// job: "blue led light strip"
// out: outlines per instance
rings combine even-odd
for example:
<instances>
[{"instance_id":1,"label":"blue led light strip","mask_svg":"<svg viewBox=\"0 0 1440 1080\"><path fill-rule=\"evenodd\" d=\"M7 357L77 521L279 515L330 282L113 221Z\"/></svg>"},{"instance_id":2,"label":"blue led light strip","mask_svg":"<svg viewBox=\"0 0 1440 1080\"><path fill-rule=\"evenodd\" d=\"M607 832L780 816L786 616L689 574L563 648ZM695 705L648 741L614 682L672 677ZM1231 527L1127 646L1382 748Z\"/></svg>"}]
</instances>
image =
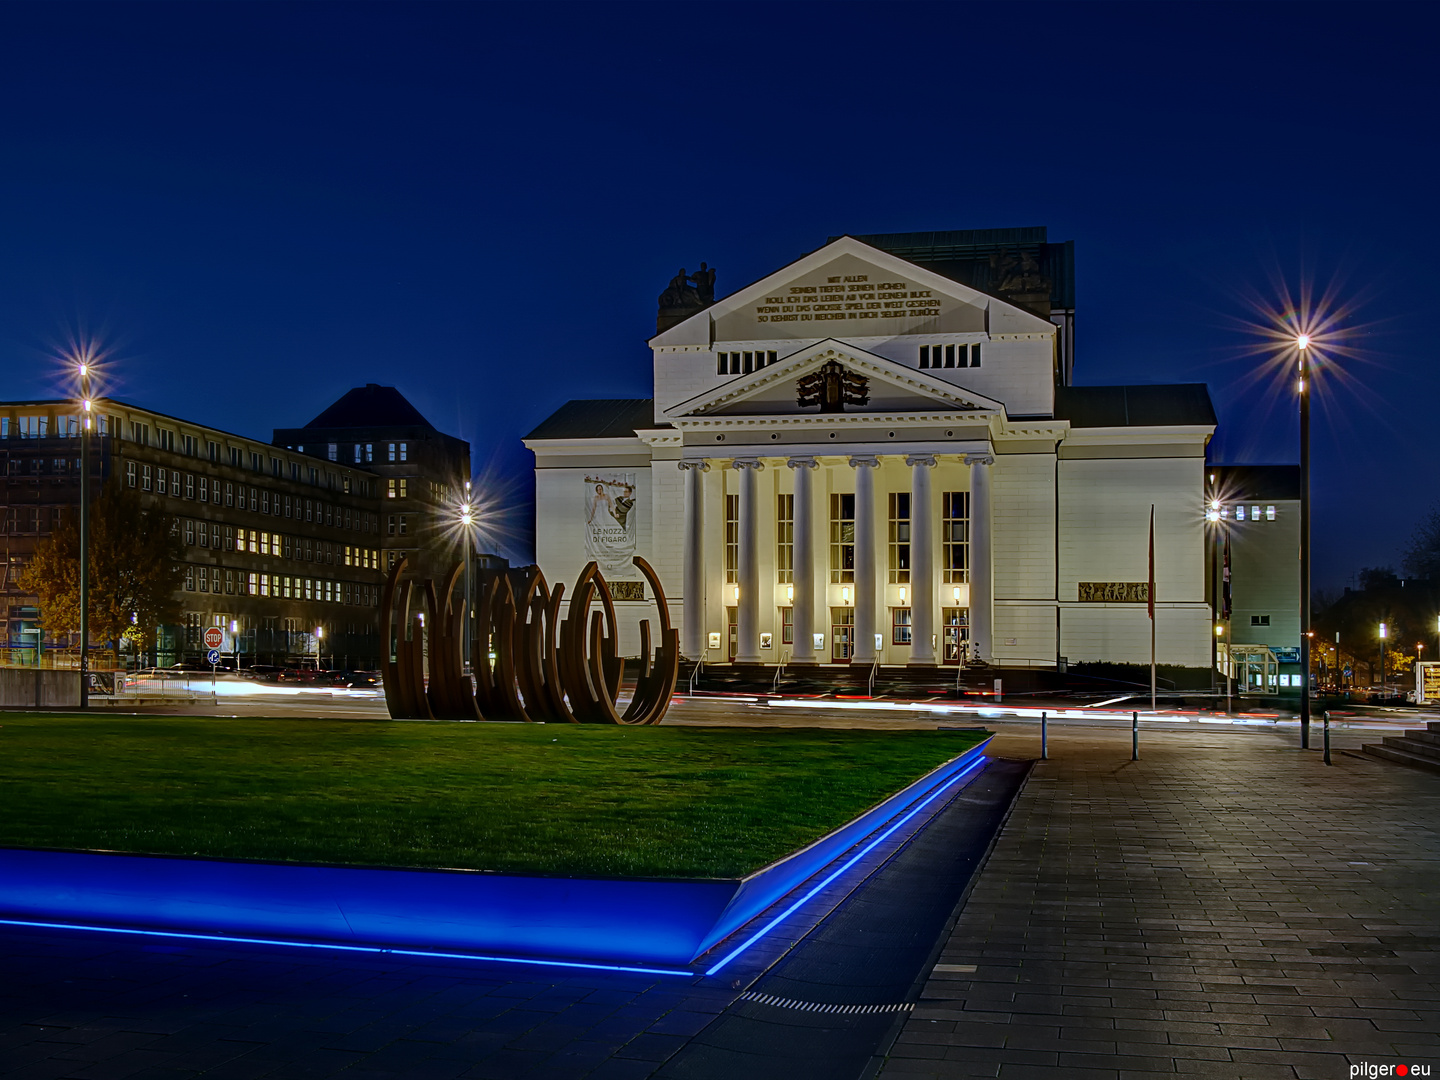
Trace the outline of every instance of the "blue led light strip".
<instances>
[{"instance_id":1,"label":"blue led light strip","mask_svg":"<svg viewBox=\"0 0 1440 1080\"><path fill-rule=\"evenodd\" d=\"M972 772L984 765L988 760L983 754L976 762L937 788L932 793L853 856L771 920L705 972L705 976L713 976L762 938L779 924L923 810L927 806L942 794Z\"/></svg>"},{"instance_id":2,"label":"blue led light strip","mask_svg":"<svg viewBox=\"0 0 1440 1080\"><path fill-rule=\"evenodd\" d=\"M227 944L250 944L432 959L449 959L633 973L693 977L697 973L691 970L666 969L572 961L552 960L368 946L231 936L186 932L141 929L0 918L0 925L52 929L73 930L215 942Z\"/></svg>"}]
</instances>

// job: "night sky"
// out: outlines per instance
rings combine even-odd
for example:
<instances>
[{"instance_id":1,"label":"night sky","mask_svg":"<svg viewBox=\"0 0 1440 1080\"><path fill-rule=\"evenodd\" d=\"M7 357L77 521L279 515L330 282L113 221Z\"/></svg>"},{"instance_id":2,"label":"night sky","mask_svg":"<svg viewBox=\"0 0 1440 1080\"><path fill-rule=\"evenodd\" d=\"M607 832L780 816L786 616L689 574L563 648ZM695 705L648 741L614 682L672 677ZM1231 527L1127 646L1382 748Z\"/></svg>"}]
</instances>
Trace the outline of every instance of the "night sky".
<instances>
[{"instance_id":1,"label":"night sky","mask_svg":"<svg viewBox=\"0 0 1440 1080\"><path fill-rule=\"evenodd\" d=\"M34 5L0 4L0 398L67 394L56 355L74 335L94 335L112 356L105 389L116 397L254 437L307 422L349 386L395 384L441 429L471 440L477 469L511 506L495 543L514 558L528 558L530 456L518 439L569 397L648 397L656 299L677 267L711 263L722 296L844 233L1048 225L1050 239L1077 242L1077 383L1208 381L1221 416L1213 461L1294 462L1298 457L1294 397L1252 328L1304 289L1333 298L1335 343L1317 389L1315 460L1316 585L1342 587L1361 566L1396 563L1416 520L1440 498L1434 303L1440 289L1436 205L1437 10L1433 5L763 4Z\"/></svg>"}]
</instances>

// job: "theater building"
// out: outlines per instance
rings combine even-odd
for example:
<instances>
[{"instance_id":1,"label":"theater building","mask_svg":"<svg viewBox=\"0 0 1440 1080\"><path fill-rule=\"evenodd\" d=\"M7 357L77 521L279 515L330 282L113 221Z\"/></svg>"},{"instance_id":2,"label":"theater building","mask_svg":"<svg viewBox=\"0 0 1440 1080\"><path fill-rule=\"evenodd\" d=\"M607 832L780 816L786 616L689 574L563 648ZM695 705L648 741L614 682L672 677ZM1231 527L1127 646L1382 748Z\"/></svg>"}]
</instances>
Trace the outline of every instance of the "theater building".
<instances>
[{"instance_id":1,"label":"theater building","mask_svg":"<svg viewBox=\"0 0 1440 1080\"><path fill-rule=\"evenodd\" d=\"M1006 248L1007 232L964 234L968 262L954 255L958 235L840 238L720 300L714 297L714 271L680 272L660 299L650 400L569 401L524 440L536 456L537 560L550 580L571 580L590 558L600 563L622 606L643 614L643 583L629 562L636 553L652 562L666 586L686 657L739 663L1054 666L1066 661L1150 662L1153 512L1154 639L1160 663L1207 667L1211 664L1211 611L1207 595L1206 448L1217 421L1204 385L1073 386L1073 282L1066 307L1054 277L1070 267L1068 247L1048 263L1018 243ZM985 289L963 281L984 267Z\"/></svg>"}]
</instances>

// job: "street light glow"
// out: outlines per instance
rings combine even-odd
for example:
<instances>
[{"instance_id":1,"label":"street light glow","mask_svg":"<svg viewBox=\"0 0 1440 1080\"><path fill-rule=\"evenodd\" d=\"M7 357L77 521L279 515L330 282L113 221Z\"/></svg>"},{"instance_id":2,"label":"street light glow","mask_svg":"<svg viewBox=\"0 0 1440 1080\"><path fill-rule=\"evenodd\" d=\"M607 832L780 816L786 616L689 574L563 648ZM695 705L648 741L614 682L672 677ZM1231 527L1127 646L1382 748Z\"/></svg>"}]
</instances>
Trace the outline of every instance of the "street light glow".
<instances>
[{"instance_id":1,"label":"street light glow","mask_svg":"<svg viewBox=\"0 0 1440 1080\"><path fill-rule=\"evenodd\" d=\"M1297 347L1301 350L1307 350L1311 341L1310 335L1301 333L1297 339Z\"/></svg>"}]
</instances>

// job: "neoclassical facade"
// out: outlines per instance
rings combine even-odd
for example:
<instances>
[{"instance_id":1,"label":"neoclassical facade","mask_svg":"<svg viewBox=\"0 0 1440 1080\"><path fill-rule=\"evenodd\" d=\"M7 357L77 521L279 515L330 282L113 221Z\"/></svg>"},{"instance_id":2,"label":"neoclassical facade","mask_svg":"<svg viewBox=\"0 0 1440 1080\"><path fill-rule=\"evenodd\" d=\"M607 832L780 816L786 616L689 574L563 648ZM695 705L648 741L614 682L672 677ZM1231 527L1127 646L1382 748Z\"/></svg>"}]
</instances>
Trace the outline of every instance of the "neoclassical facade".
<instances>
[{"instance_id":1,"label":"neoclassical facade","mask_svg":"<svg viewBox=\"0 0 1440 1080\"><path fill-rule=\"evenodd\" d=\"M988 293L848 236L840 238L726 298L686 296L684 272L662 298L662 330L653 339L654 399L570 401L525 438L536 457L537 561L550 580L570 580L590 558L599 561L623 608L643 612L643 585L628 563L634 553L649 559L666 583L686 657L739 663L1054 666L1063 660L1149 663L1151 519L1154 523L1154 635L1160 663L1209 666L1211 623L1205 588L1205 454L1216 420L1204 385L1071 387L1055 324L1036 309Z\"/></svg>"}]
</instances>

